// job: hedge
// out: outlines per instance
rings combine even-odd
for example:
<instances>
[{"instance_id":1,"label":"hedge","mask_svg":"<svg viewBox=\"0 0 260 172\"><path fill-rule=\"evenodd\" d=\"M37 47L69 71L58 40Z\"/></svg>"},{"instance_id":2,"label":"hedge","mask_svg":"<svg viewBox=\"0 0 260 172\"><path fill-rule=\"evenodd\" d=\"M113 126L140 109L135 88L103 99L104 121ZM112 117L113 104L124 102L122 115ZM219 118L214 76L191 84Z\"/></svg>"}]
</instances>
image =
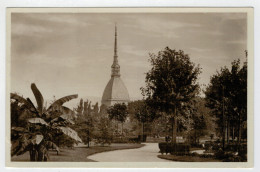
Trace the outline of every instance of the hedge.
<instances>
[{"instance_id":1,"label":"hedge","mask_svg":"<svg viewBox=\"0 0 260 172\"><path fill-rule=\"evenodd\" d=\"M189 154L190 150L190 146L189 144L181 143L176 143L178 144L163 142L161 143L159 143L159 147L160 151L161 154L166 153L166 154L171 153L169 154L184 155Z\"/></svg>"}]
</instances>

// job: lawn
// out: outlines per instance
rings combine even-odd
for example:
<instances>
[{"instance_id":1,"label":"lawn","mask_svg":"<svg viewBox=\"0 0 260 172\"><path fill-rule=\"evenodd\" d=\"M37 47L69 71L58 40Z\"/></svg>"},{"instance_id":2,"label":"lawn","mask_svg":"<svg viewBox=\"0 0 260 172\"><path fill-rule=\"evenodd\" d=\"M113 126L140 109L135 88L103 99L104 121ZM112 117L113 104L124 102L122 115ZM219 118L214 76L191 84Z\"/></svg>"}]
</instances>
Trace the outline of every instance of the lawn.
<instances>
[{"instance_id":1,"label":"lawn","mask_svg":"<svg viewBox=\"0 0 260 172\"><path fill-rule=\"evenodd\" d=\"M219 162L221 161L213 158L205 158L197 156L184 156L168 155L158 155L159 158L170 160L174 161L185 162Z\"/></svg>"},{"instance_id":2,"label":"lawn","mask_svg":"<svg viewBox=\"0 0 260 172\"><path fill-rule=\"evenodd\" d=\"M93 154L102 152L109 151L125 149L130 149L139 148L145 145L141 144L112 144L109 146L93 146L89 148L85 147L78 147L72 148L60 149L60 152L57 156L56 152L52 151L49 151L49 157L50 157L49 161L56 162L93 162L93 161L87 158L89 156ZM29 152L26 152L25 154L18 156L16 156L12 157L11 161L29 161Z\"/></svg>"}]
</instances>

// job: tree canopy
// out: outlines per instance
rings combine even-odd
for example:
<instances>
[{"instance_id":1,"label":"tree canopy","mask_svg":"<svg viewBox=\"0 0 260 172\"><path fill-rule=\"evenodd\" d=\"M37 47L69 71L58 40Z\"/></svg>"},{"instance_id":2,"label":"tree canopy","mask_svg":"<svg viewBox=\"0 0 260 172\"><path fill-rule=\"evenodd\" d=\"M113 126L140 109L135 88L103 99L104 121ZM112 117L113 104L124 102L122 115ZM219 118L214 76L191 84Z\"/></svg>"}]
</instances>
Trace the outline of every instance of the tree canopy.
<instances>
[{"instance_id":1,"label":"tree canopy","mask_svg":"<svg viewBox=\"0 0 260 172\"><path fill-rule=\"evenodd\" d=\"M188 102L198 94L199 90L199 85L197 82L198 76L200 73L200 67L195 65L194 63L190 61L190 57L181 50L177 51L168 47L161 51L157 54L150 54L151 69L146 75L146 87L142 88L142 94L145 96L149 106L154 107L169 114L172 118L176 117L179 109L180 109L183 103ZM176 137L177 119L175 118L174 123L173 140L176 141Z\"/></svg>"},{"instance_id":2,"label":"tree canopy","mask_svg":"<svg viewBox=\"0 0 260 172\"><path fill-rule=\"evenodd\" d=\"M247 113L247 62L245 62L242 67L239 59L232 62L230 70L227 66L221 68L218 72L211 77L210 82L205 91L206 98L207 102L207 106L212 109L213 113L217 119L218 129L219 134L222 135L223 147L225 143L225 137L227 137L227 143L229 140L229 134L231 130L233 141L236 136L238 138L238 142L240 142L242 129L246 127Z\"/></svg>"}]
</instances>

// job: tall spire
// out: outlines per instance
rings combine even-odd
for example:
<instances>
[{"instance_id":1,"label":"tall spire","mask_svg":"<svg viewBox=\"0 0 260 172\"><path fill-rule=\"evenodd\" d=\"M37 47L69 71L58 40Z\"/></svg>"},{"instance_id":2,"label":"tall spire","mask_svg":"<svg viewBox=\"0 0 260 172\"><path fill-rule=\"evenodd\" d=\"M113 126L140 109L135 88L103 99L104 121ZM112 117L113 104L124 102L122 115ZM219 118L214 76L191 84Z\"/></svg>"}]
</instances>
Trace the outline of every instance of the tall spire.
<instances>
[{"instance_id":1,"label":"tall spire","mask_svg":"<svg viewBox=\"0 0 260 172\"><path fill-rule=\"evenodd\" d=\"M115 35L114 50L114 56L113 63L111 67L111 77L120 77L120 67L118 63L117 47L117 27L115 23Z\"/></svg>"},{"instance_id":2,"label":"tall spire","mask_svg":"<svg viewBox=\"0 0 260 172\"><path fill-rule=\"evenodd\" d=\"M117 60L117 56L118 58L117 53L117 27L115 23L115 36L114 49L114 60Z\"/></svg>"}]
</instances>

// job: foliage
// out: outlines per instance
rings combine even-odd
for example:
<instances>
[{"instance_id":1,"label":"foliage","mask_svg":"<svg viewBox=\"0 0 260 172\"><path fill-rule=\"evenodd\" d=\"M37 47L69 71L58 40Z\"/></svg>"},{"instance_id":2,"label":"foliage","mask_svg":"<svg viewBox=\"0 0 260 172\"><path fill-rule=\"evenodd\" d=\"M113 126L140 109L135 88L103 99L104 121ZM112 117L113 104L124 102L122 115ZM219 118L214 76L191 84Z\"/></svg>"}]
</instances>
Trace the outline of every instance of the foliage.
<instances>
[{"instance_id":1,"label":"foliage","mask_svg":"<svg viewBox=\"0 0 260 172\"><path fill-rule=\"evenodd\" d=\"M132 122L133 124L134 122L133 118L134 119L141 123L142 127L142 138L140 138L141 140L145 142L146 138L146 137L145 133L149 131L148 130L152 131L153 125L153 121L159 117L159 112L158 112L154 109L148 106L145 100L139 100L137 101L133 101L128 104L128 108L129 116L133 117ZM139 126L138 126L139 129L141 127ZM137 127L136 128L135 130L137 130Z\"/></svg>"},{"instance_id":2,"label":"foliage","mask_svg":"<svg viewBox=\"0 0 260 172\"><path fill-rule=\"evenodd\" d=\"M115 121L120 122L121 122L122 125L121 130L122 131L121 134L123 134L123 123L124 123L126 119L128 114L127 107L124 103L120 104L121 103L117 103L112 106L110 106L107 110L108 116L110 120L114 119ZM117 129L116 133L118 133L118 122L117 125Z\"/></svg>"},{"instance_id":3,"label":"foliage","mask_svg":"<svg viewBox=\"0 0 260 172\"><path fill-rule=\"evenodd\" d=\"M134 115L134 118L138 120L138 121L142 123L151 122L155 119L159 117L155 110L150 108L146 103L144 100L137 100L139 101L134 101L129 103L128 106L128 112Z\"/></svg>"},{"instance_id":4,"label":"foliage","mask_svg":"<svg viewBox=\"0 0 260 172\"><path fill-rule=\"evenodd\" d=\"M195 97L189 104L185 104L182 109L182 120L178 120L182 123L179 125L184 127L188 136L188 141L189 139L190 143L194 145L199 144L199 138L212 133L215 133L215 127L214 129L215 123L215 119L212 115L210 109L205 106L206 103L204 98L199 97Z\"/></svg>"},{"instance_id":5,"label":"foliage","mask_svg":"<svg viewBox=\"0 0 260 172\"><path fill-rule=\"evenodd\" d=\"M109 119L115 119L115 120L123 123L124 122L125 122L128 112L127 111L127 107L124 103L122 104L117 103L107 109L107 113L109 114Z\"/></svg>"},{"instance_id":6,"label":"foliage","mask_svg":"<svg viewBox=\"0 0 260 172\"><path fill-rule=\"evenodd\" d=\"M146 87L142 89L142 93L146 98L148 105L166 113L172 118L171 120L173 127L172 133L173 137L173 141L176 142L177 119L178 113L181 109L183 104L188 102L195 97L199 90L199 86L197 82L198 75L200 74L200 68L190 61L190 57L181 50L177 51L166 47L165 50L161 51L156 55L154 54L150 54L150 60L152 68L146 75Z\"/></svg>"},{"instance_id":7,"label":"foliage","mask_svg":"<svg viewBox=\"0 0 260 172\"><path fill-rule=\"evenodd\" d=\"M97 103L93 106L91 106L91 102L87 100L88 101L83 101L83 99L81 99L76 109L75 110L77 113L77 118L75 122L74 128L82 139L83 143L87 144L88 148L90 145L90 141L91 141L95 138L94 131L96 129L95 126L98 123L99 111L98 103Z\"/></svg>"},{"instance_id":8,"label":"foliage","mask_svg":"<svg viewBox=\"0 0 260 172\"><path fill-rule=\"evenodd\" d=\"M93 130L94 132L95 119L93 116L94 115L88 114L90 115L79 115L75 123L76 124L74 128L77 131L79 135L82 139L83 143L87 144L89 148L89 144L90 142L94 137Z\"/></svg>"},{"instance_id":9,"label":"foliage","mask_svg":"<svg viewBox=\"0 0 260 172\"><path fill-rule=\"evenodd\" d=\"M99 121L97 125L97 130L95 134L96 143L99 144L101 144L103 146L106 144L111 144L113 137L113 135L110 121L108 117L102 116Z\"/></svg>"},{"instance_id":10,"label":"foliage","mask_svg":"<svg viewBox=\"0 0 260 172\"><path fill-rule=\"evenodd\" d=\"M219 71L211 77L210 83L207 87L205 92L207 104L206 104L212 111L217 120L217 130L219 134L222 138L223 150L225 147L225 142L229 142L230 135L232 135L232 139L234 142L237 137L237 142L241 142L241 139L246 139L247 126L245 125L247 120L247 61L241 66L240 60L236 60L231 63L231 69L224 67Z\"/></svg>"},{"instance_id":11,"label":"foliage","mask_svg":"<svg viewBox=\"0 0 260 172\"><path fill-rule=\"evenodd\" d=\"M177 143L169 143L165 142L167 143L159 143L159 147L161 154L166 153L166 154L169 153L177 155L185 155L189 154L190 150L190 146L189 144Z\"/></svg>"},{"instance_id":12,"label":"foliage","mask_svg":"<svg viewBox=\"0 0 260 172\"><path fill-rule=\"evenodd\" d=\"M37 108L29 98L26 99L19 95L11 92L11 119L15 121L11 121L11 142L12 140L11 156L20 155L28 151L30 152L30 161L47 161L48 157L48 144L57 145L53 141L56 136L63 134L67 135L75 141L73 142L82 142L75 131L68 127L73 121L72 121L75 116L74 112L68 108L62 105L66 102L72 99L77 98L77 95L66 96L55 101L48 107L44 107L44 100L42 95L34 83L30 85L34 94L37 104Z\"/></svg>"}]
</instances>

